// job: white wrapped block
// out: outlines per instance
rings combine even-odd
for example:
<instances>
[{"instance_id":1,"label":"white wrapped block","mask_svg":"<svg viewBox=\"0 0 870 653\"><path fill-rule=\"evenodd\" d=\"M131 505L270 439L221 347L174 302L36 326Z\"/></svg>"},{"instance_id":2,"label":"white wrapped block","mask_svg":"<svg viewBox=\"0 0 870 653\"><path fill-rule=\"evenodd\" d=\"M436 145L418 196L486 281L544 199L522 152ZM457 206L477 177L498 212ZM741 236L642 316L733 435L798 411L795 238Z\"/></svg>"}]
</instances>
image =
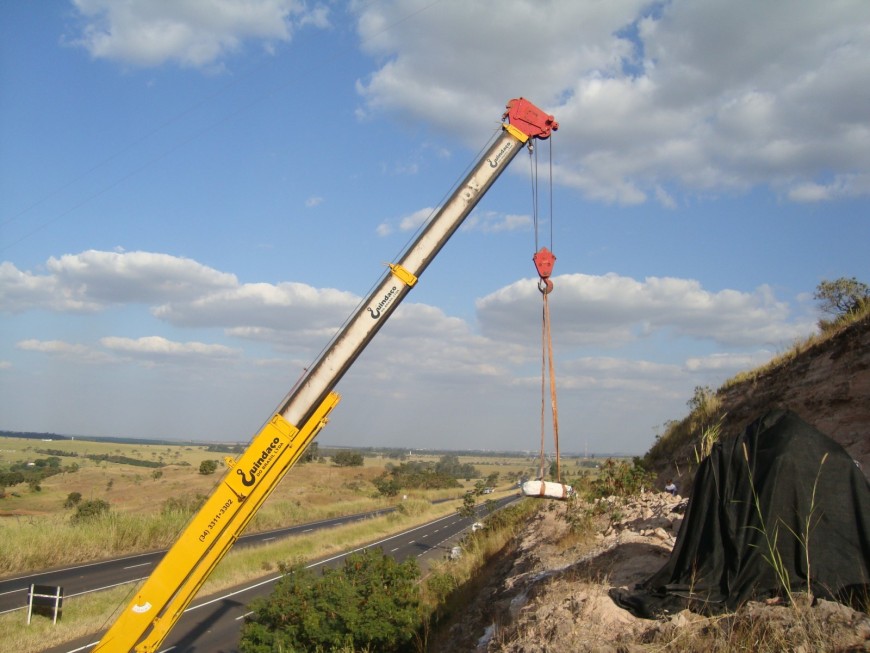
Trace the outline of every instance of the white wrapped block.
<instances>
[{"instance_id":1,"label":"white wrapped block","mask_svg":"<svg viewBox=\"0 0 870 653\"><path fill-rule=\"evenodd\" d=\"M523 483L521 487L522 494L529 497L533 497L559 499L567 499L573 492L573 488L568 485L553 482L549 482L537 480L531 480Z\"/></svg>"}]
</instances>

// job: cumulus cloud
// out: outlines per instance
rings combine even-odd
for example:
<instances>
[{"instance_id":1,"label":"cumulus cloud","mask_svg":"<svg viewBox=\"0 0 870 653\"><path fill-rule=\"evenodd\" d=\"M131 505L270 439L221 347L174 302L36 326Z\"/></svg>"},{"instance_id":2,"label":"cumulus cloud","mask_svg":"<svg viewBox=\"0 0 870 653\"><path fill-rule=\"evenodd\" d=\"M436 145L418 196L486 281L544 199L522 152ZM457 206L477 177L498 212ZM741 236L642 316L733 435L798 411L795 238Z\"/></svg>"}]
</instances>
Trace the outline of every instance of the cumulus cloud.
<instances>
[{"instance_id":1,"label":"cumulus cloud","mask_svg":"<svg viewBox=\"0 0 870 653\"><path fill-rule=\"evenodd\" d=\"M507 99L503 75L481 73L509 68L511 85L556 116L563 126L555 137L559 153L556 181L581 189L588 198L628 206L654 200L669 208L678 202L673 186L688 194L740 191L764 184L792 201L824 201L870 194L870 128L868 124L870 51L870 4L857 0L773 2L702 0L661 3L636 0L614 0L605 4L503 0L496 11L491 3L429 3L424 0L378 0L355 5L362 48L379 62L377 70L357 83L365 113L387 110L422 118L445 129L460 130L474 144ZM466 117L458 126L455 115Z\"/></svg>"},{"instance_id":2,"label":"cumulus cloud","mask_svg":"<svg viewBox=\"0 0 870 653\"><path fill-rule=\"evenodd\" d=\"M484 211L482 212L475 212L466 219L461 228L463 231L475 231L485 233L495 233L515 231L530 231L533 226L533 221L531 217L527 215L509 214L498 213L493 211Z\"/></svg>"},{"instance_id":3,"label":"cumulus cloud","mask_svg":"<svg viewBox=\"0 0 870 653\"><path fill-rule=\"evenodd\" d=\"M148 309L155 319L176 329L212 333L214 339L131 335L115 331L117 314L89 331L105 330L91 343L72 343L62 339L25 339L17 342L17 351L40 354L68 364L135 364L143 368L160 367L190 375L220 365L239 367L265 381L267 369L303 369L361 301L352 293L295 282L241 284L234 277L187 259L165 255L92 251L51 260L43 275L0 266L0 298L16 297L18 311L63 307L70 300L102 307ZM566 424L606 423L608 410L641 420L664 420L698 384L733 373L764 356L765 352L815 327L793 320L786 305L764 286L750 292L731 290L708 291L692 279L569 274L554 278L558 292L551 296L554 336L558 349L558 383ZM356 403L383 406L383 401L402 401L403 414L417 419L443 408L442 401L457 405L487 404L481 416L463 421L464 408L444 419L456 428L487 428L482 416L489 411L534 423L540 394L540 294L534 279L525 279L503 288L477 301L477 322L469 322L426 304L404 302L341 383ZM714 353L699 356L696 348L681 349L688 340L705 340ZM665 337L675 351L657 352L653 340ZM266 347L284 361L264 362L259 348ZM26 302L19 295L29 285L36 289ZM136 332L149 324L137 314ZM358 404L358 416L370 409ZM411 427L397 422L396 431Z\"/></svg>"},{"instance_id":4,"label":"cumulus cloud","mask_svg":"<svg viewBox=\"0 0 870 653\"><path fill-rule=\"evenodd\" d=\"M44 341L33 339L28 339L18 343L17 347L22 350L29 351L36 351L46 353L68 355L82 354L88 351L88 348L84 345L68 343L56 340Z\"/></svg>"},{"instance_id":5,"label":"cumulus cloud","mask_svg":"<svg viewBox=\"0 0 870 653\"><path fill-rule=\"evenodd\" d=\"M78 343L72 343L60 340L49 340L27 339L17 343L16 348L22 351L41 353L57 358L86 363L118 363L125 360L134 360L149 365L160 363L173 362L186 365L196 363L225 361L239 358L242 351L220 344L209 344L195 341L183 342L174 341L158 336L149 336L137 338L107 336L99 339L99 347Z\"/></svg>"},{"instance_id":6,"label":"cumulus cloud","mask_svg":"<svg viewBox=\"0 0 870 653\"><path fill-rule=\"evenodd\" d=\"M92 364L103 364L109 362L112 358L105 353L81 343L71 343L59 340L49 340L27 339L16 343L16 348L22 351L44 354L56 359L77 363Z\"/></svg>"},{"instance_id":7,"label":"cumulus cloud","mask_svg":"<svg viewBox=\"0 0 870 653\"><path fill-rule=\"evenodd\" d=\"M246 40L261 41L267 51L277 43L289 41L297 28L309 25L321 29L329 27L329 13L327 7L318 4L309 10L307 3L296 0L251 0L241 3L230 0L179 0L157 3L147 0L127 0L121 3L110 0L72 0L83 20L80 34L72 40L72 44L84 48L92 57L112 60L143 67L157 66L169 62L192 68L213 67L226 56L240 50Z\"/></svg>"},{"instance_id":8,"label":"cumulus cloud","mask_svg":"<svg viewBox=\"0 0 870 653\"><path fill-rule=\"evenodd\" d=\"M405 232L414 231L420 228L437 210L437 208L429 207L424 207L404 216L382 222L376 229L378 236L388 236L396 231Z\"/></svg>"},{"instance_id":9,"label":"cumulus cloud","mask_svg":"<svg viewBox=\"0 0 870 653\"><path fill-rule=\"evenodd\" d=\"M273 338L272 342L286 344L290 333L293 346L322 346L324 334L334 334L336 329L348 316L359 302L359 298L352 293L331 289L319 289L300 283L285 282L277 284L258 283L241 285L231 289L205 294L190 301L173 302L154 307L152 312L155 317L178 327L217 327L227 329L230 334L255 340L266 340Z\"/></svg>"},{"instance_id":10,"label":"cumulus cloud","mask_svg":"<svg viewBox=\"0 0 870 653\"><path fill-rule=\"evenodd\" d=\"M737 371L756 367L771 359L774 354L766 349L751 353L718 353L703 357L691 357L687 359L685 365L687 369L693 372L702 371Z\"/></svg>"},{"instance_id":11,"label":"cumulus cloud","mask_svg":"<svg viewBox=\"0 0 870 653\"><path fill-rule=\"evenodd\" d=\"M240 356L240 350L217 344L208 344L194 341L188 342L176 342L157 336L149 336L135 339L124 337L105 337L100 340L100 344L107 350L130 357L144 359L150 361L158 360L187 362L193 359L207 360L235 358Z\"/></svg>"},{"instance_id":12,"label":"cumulus cloud","mask_svg":"<svg viewBox=\"0 0 870 653\"><path fill-rule=\"evenodd\" d=\"M217 289L235 287L238 283L234 275L220 272L189 259L164 254L145 252L113 252L90 250L85 252L49 258L45 266L48 274L38 274L28 271L20 271L10 262L0 263L0 311L19 312L35 308L42 308L59 312L95 312L114 304L145 303L193 298Z\"/></svg>"},{"instance_id":13,"label":"cumulus cloud","mask_svg":"<svg viewBox=\"0 0 870 653\"><path fill-rule=\"evenodd\" d=\"M727 289L716 292L706 291L697 280L671 278L649 277L641 281L611 273L599 276L580 274L561 275L553 278L559 292L551 295L550 303L555 335L564 346L620 346L658 332L667 332L696 339L706 339L725 346L780 345L812 332L815 325L791 322L788 304L775 299L771 290L765 285L750 293ZM533 333L523 325L531 326L536 323L532 316L540 311L535 296L539 294L535 281L525 280L510 285L479 300L476 305L483 333L491 337L513 341L528 339Z\"/></svg>"},{"instance_id":14,"label":"cumulus cloud","mask_svg":"<svg viewBox=\"0 0 870 653\"><path fill-rule=\"evenodd\" d=\"M11 263L0 263L0 310L12 313L41 309L64 313L97 313L113 306L121 308L138 304L149 307L153 316L174 326L226 329L231 335L264 340L264 334L273 334L276 343L286 341L288 331L293 331L296 346L313 346L345 320L360 300L352 293L328 288L320 289L301 283L262 283L240 284L234 275L221 272L190 259L149 252L109 252L93 250L47 260L45 274L19 270Z\"/></svg>"}]
</instances>

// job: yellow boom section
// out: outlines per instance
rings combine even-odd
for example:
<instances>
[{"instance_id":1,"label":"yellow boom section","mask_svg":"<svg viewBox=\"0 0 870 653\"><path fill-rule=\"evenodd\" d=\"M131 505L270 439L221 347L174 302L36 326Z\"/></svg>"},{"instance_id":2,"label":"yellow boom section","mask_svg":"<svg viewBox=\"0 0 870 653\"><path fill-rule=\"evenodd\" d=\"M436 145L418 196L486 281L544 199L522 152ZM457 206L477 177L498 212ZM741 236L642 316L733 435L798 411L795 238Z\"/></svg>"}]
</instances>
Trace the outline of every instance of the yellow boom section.
<instances>
[{"instance_id":1,"label":"yellow boom section","mask_svg":"<svg viewBox=\"0 0 870 653\"><path fill-rule=\"evenodd\" d=\"M105 653L153 652L157 649L211 572L241 534L258 509L325 424L329 413L341 398L331 391L309 420L300 428L293 426L279 414L275 414L254 439L238 461L228 458L229 470L203 506L112 626L93 650Z\"/></svg>"}]
</instances>

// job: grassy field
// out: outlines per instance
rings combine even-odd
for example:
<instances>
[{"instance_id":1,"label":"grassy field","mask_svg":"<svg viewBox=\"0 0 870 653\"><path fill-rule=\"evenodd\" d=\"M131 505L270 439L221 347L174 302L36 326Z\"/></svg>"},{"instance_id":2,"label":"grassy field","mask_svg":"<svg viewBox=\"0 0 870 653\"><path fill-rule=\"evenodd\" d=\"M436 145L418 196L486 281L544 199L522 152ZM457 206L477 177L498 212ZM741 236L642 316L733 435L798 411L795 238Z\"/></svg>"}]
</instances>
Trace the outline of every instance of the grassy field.
<instances>
[{"instance_id":1,"label":"grassy field","mask_svg":"<svg viewBox=\"0 0 870 653\"><path fill-rule=\"evenodd\" d=\"M231 551L215 570L199 593L199 597L205 597L249 581L275 576L280 562L289 563L300 560L313 561L376 541L394 533L455 511L461 502L458 500L437 505L421 500L403 501L403 509L389 515L330 529L328 539L321 532L287 538L263 545ZM107 626L113 615L118 613L134 595L139 584L131 584L94 594L65 599L63 617L55 626L46 618L37 618L28 626L22 612L0 615L0 632L4 632L4 643L7 648L22 653L35 653L73 639L96 633Z\"/></svg>"},{"instance_id":2,"label":"grassy field","mask_svg":"<svg viewBox=\"0 0 870 653\"><path fill-rule=\"evenodd\" d=\"M38 440L0 436L0 470L9 470L12 465L43 460L52 455L60 459L60 469L72 470L45 478L35 487L24 482L6 488L0 506L0 575L10 575L44 568L170 546L203 498L209 495L226 472L223 459L227 454L207 450L207 446L122 444L76 440ZM372 483L390 464L398 465L400 461L382 456L367 456L362 467L338 467L327 460L300 464L291 469L247 529L253 532L381 508L398 502L402 496L390 499L381 496ZM461 463L473 463L481 477L460 480L462 487L445 490L402 490L406 498L428 501L460 497L483 478L498 472L501 489L513 488L517 478L533 474L534 458L477 455L460 457ZM64 506L72 493L79 495L82 502L101 500L109 503L111 519L95 523L73 524L76 506ZM105 455L161 464L158 468L88 458ZM207 475L198 472L204 460L218 460L217 473ZM440 455L412 455L409 460L437 463Z\"/></svg>"},{"instance_id":3,"label":"grassy field","mask_svg":"<svg viewBox=\"0 0 870 653\"><path fill-rule=\"evenodd\" d=\"M212 492L226 472L223 459L227 454L208 451L206 446L122 444L76 440L38 440L0 436L0 472L55 456L66 471L43 479L37 484L19 483L6 488L0 503L0 575L7 576L47 568L141 551L168 548L188 522L198 501ZM249 526L249 531L265 530L395 505L400 509L390 515L330 530L330 538L314 535L290 538L271 545L233 551L217 567L200 594L205 595L253 579L276 573L279 563L298 559L313 560L368 543L459 509L463 494L495 471L500 475L495 494L479 499L497 498L515 490L516 478L530 474L534 462L530 458L474 456L460 457L461 463L473 463L480 477L460 480L461 487L447 490L405 491L391 499L381 496L371 481L400 460L367 455L362 466L340 468L327 460L300 464L291 469ZM0 630L6 634L6 644L24 653L100 630L136 589L129 586L65 601L63 622L53 627L42 618L25 627L23 613L0 615ZM84 523L74 523L75 506L64 506L72 492L81 496L81 501L104 500L111 506L107 514ZM158 468L94 459L87 456L110 456L162 464ZM203 460L219 460L217 472L206 476L198 471ZM410 460L438 463L439 455L411 456ZM444 503L432 504L437 499L453 499Z\"/></svg>"}]
</instances>

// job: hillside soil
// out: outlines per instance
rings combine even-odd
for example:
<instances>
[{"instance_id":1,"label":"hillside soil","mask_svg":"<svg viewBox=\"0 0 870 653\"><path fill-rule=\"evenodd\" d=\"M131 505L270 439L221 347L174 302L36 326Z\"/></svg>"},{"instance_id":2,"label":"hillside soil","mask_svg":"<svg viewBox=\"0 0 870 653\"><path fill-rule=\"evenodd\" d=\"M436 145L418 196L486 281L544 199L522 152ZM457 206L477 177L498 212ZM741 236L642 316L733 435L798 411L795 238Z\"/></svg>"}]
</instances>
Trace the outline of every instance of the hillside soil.
<instances>
[{"instance_id":1,"label":"hillside soil","mask_svg":"<svg viewBox=\"0 0 870 653\"><path fill-rule=\"evenodd\" d=\"M870 313L861 319L823 338L812 340L806 345L796 346L793 355L784 355L776 362L745 375L742 379L728 383L717 391L716 396L721 403L717 412L721 419L720 438L736 437L752 422L767 411L778 408L789 409L820 431L840 444L862 469L866 478L870 479ZM682 489L690 487L697 466L695 452L701 433L697 432L692 438L663 457L651 455L646 464L658 474L658 482L662 484L672 477Z\"/></svg>"},{"instance_id":2,"label":"hillside soil","mask_svg":"<svg viewBox=\"0 0 870 653\"><path fill-rule=\"evenodd\" d=\"M680 498L666 493L646 493L630 500L611 498L603 500L605 516L598 521L594 535L582 542L571 532L565 516L566 503L544 502L525 530L487 569L486 577L477 580L473 599L431 637L429 650L487 653L535 653L669 651L870 651L870 616L846 606L820 599L812 605L780 605L750 602L734 614L706 617L685 610L662 620L639 619L616 605L607 593L613 588L632 588L658 570L668 559L681 523Z\"/></svg>"}]
</instances>

